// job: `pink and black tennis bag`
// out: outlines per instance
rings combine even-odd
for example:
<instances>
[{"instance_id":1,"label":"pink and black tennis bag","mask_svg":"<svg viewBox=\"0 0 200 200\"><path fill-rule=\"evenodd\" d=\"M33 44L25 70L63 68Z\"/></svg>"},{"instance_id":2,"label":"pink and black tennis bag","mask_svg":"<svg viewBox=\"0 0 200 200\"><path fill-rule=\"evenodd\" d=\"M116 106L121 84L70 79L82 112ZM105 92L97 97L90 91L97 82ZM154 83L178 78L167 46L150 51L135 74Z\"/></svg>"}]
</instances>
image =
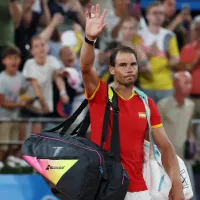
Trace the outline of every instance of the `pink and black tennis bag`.
<instances>
[{"instance_id":1,"label":"pink and black tennis bag","mask_svg":"<svg viewBox=\"0 0 200 200\"><path fill-rule=\"evenodd\" d=\"M48 131L36 135L32 134L24 143L22 147L22 154L25 161L31 166L49 182L53 185L56 190L60 199L73 200L124 200L128 189L129 179L126 171L120 161L120 144L118 118L119 111L116 93L112 89L113 95L111 99L108 98L106 106L100 147L95 144L88 139L85 138L85 134L90 124L89 112L84 119L75 129L71 134L66 134L67 131L79 115L87 105L89 101L85 100L83 102L73 115L65 121L56 127ZM104 151L102 147L107 137L107 132L111 113L113 116L113 123L110 147L110 152Z\"/></svg>"}]
</instances>

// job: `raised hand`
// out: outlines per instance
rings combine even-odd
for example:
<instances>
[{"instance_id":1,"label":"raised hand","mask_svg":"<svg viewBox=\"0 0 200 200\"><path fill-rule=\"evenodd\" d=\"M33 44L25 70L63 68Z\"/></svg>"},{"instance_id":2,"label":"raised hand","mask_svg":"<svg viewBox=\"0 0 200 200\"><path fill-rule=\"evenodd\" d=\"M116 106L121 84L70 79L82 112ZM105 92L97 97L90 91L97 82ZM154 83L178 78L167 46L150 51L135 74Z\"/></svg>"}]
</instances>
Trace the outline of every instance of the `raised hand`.
<instances>
[{"instance_id":1,"label":"raised hand","mask_svg":"<svg viewBox=\"0 0 200 200\"><path fill-rule=\"evenodd\" d=\"M86 26L85 30L86 36L88 39L95 40L103 31L107 24L104 21L105 18L107 13L107 9L106 11L105 9L100 17L100 6L98 3L95 10L95 6L92 6L91 9L91 16L90 18L89 13L87 10L85 14L86 18Z\"/></svg>"}]
</instances>

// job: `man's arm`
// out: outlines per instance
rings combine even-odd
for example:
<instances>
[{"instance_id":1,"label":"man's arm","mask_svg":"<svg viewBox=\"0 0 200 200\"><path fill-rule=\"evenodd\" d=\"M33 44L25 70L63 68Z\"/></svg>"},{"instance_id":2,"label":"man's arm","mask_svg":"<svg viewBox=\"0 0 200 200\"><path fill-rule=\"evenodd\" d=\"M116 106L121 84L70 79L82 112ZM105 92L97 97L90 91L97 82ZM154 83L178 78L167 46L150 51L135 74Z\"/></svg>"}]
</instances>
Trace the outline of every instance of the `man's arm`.
<instances>
[{"instance_id":1,"label":"man's arm","mask_svg":"<svg viewBox=\"0 0 200 200\"><path fill-rule=\"evenodd\" d=\"M26 105L26 103L24 101L14 102L9 101L5 99L3 94L0 94L0 106L4 108L11 109L25 107Z\"/></svg>"},{"instance_id":2,"label":"man's arm","mask_svg":"<svg viewBox=\"0 0 200 200\"><path fill-rule=\"evenodd\" d=\"M184 200L183 195L181 178L180 177L180 170L175 150L168 138L163 126L159 128L154 128L152 129L153 135L155 142L159 149L161 153L162 157L162 162L164 167L172 182L172 188L170 194L171 198L174 200Z\"/></svg>"},{"instance_id":3,"label":"man's arm","mask_svg":"<svg viewBox=\"0 0 200 200\"><path fill-rule=\"evenodd\" d=\"M29 81L30 81L33 88L34 92L36 96L37 98L38 96L39 101L44 112L47 113L49 112L49 108L45 100L41 89L39 85L37 80L35 79L29 79Z\"/></svg>"},{"instance_id":4,"label":"man's arm","mask_svg":"<svg viewBox=\"0 0 200 200\"><path fill-rule=\"evenodd\" d=\"M11 15L15 25L15 27L18 27L22 17L22 13L23 13L22 7L18 1L19 0L11 0L9 6L10 15Z\"/></svg>"},{"instance_id":5,"label":"man's arm","mask_svg":"<svg viewBox=\"0 0 200 200\"><path fill-rule=\"evenodd\" d=\"M40 24L44 25L48 25L51 21L51 16L49 8L46 0L41 0L41 4L43 8L43 15L42 15L40 20Z\"/></svg>"},{"instance_id":6,"label":"man's arm","mask_svg":"<svg viewBox=\"0 0 200 200\"><path fill-rule=\"evenodd\" d=\"M194 69L200 65L200 50L197 54L197 56L195 60L191 63L185 63L181 62L180 65L180 69L186 70L190 72L194 70Z\"/></svg>"},{"instance_id":7,"label":"man's arm","mask_svg":"<svg viewBox=\"0 0 200 200\"><path fill-rule=\"evenodd\" d=\"M169 44L169 65L170 69L174 70L178 69L180 58L179 53L178 45L177 41L176 36L174 36L170 39Z\"/></svg>"},{"instance_id":8,"label":"man's arm","mask_svg":"<svg viewBox=\"0 0 200 200\"><path fill-rule=\"evenodd\" d=\"M83 79L83 83L88 96L92 95L96 89L99 83L99 78L97 73L94 67L93 66L95 56L94 47L93 45L89 44L84 41L83 44L81 51L80 60L80 68L82 75ZM95 7L93 5L91 9L92 17L91 19L87 10L86 14L86 26L85 30L86 36L89 40L95 40L100 34L106 26L105 22L104 24L104 19L106 15L107 11L105 9L101 17L100 14L100 5L97 4L95 12Z\"/></svg>"},{"instance_id":9,"label":"man's arm","mask_svg":"<svg viewBox=\"0 0 200 200\"><path fill-rule=\"evenodd\" d=\"M53 34L57 27L58 26L62 24L63 24L64 20L63 16L61 14L57 13L55 14L54 15L49 25L40 33L40 38L41 36L44 40L49 41L51 38Z\"/></svg>"},{"instance_id":10,"label":"man's arm","mask_svg":"<svg viewBox=\"0 0 200 200\"><path fill-rule=\"evenodd\" d=\"M66 89L65 83L62 77L62 76L59 71L57 72L56 70L54 73L54 79L56 83L56 85L59 91L60 95L60 97L63 103L67 104L69 102L69 98L67 94Z\"/></svg>"}]
</instances>

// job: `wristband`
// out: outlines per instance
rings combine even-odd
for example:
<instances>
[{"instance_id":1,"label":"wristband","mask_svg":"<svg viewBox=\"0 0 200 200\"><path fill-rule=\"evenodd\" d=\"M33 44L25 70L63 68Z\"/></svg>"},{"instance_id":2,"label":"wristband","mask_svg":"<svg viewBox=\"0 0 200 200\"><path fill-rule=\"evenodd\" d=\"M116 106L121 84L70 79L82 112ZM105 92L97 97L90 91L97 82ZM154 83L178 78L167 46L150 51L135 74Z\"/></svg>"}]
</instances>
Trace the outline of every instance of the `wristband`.
<instances>
[{"instance_id":1,"label":"wristband","mask_svg":"<svg viewBox=\"0 0 200 200\"><path fill-rule=\"evenodd\" d=\"M88 39L85 35L85 42L91 45L94 45L97 39L93 40Z\"/></svg>"},{"instance_id":2,"label":"wristband","mask_svg":"<svg viewBox=\"0 0 200 200\"><path fill-rule=\"evenodd\" d=\"M60 92L60 96L65 95L63 94L67 94L66 91L67 90L61 90Z\"/></svg>"}]
</instances>

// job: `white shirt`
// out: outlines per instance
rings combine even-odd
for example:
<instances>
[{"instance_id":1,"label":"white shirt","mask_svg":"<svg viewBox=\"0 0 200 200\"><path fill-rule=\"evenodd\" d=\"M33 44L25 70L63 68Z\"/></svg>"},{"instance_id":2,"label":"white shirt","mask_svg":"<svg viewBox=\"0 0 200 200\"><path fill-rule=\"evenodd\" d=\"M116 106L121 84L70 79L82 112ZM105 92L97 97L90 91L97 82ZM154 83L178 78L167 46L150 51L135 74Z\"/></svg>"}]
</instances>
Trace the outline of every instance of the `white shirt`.
<instances>
[{"instance_id":1,"label":"white shirt","mask_svg":"<svg viewBox=\"0 0 200 200\"><path fill-rule=\"evenodd\" d=\"M49 107L51 113L52 111L53 113L53 72L56 70L61 68L59 61L54 57L52 56L47 56L46 61L46 63L42 66L38 65L35 61L35 59L31 59L27 60L24 66L23 72L23 76L27 79L31 78L37 80L40 87L45 100ZM32 97L35 97L34 91L32 87L29 87L27 94L28 95ZM32 105L36 108L39 109L41 109L41 105L40 105L39 101L34 101L36 102Z\"/></svg>"}]
</instances>

